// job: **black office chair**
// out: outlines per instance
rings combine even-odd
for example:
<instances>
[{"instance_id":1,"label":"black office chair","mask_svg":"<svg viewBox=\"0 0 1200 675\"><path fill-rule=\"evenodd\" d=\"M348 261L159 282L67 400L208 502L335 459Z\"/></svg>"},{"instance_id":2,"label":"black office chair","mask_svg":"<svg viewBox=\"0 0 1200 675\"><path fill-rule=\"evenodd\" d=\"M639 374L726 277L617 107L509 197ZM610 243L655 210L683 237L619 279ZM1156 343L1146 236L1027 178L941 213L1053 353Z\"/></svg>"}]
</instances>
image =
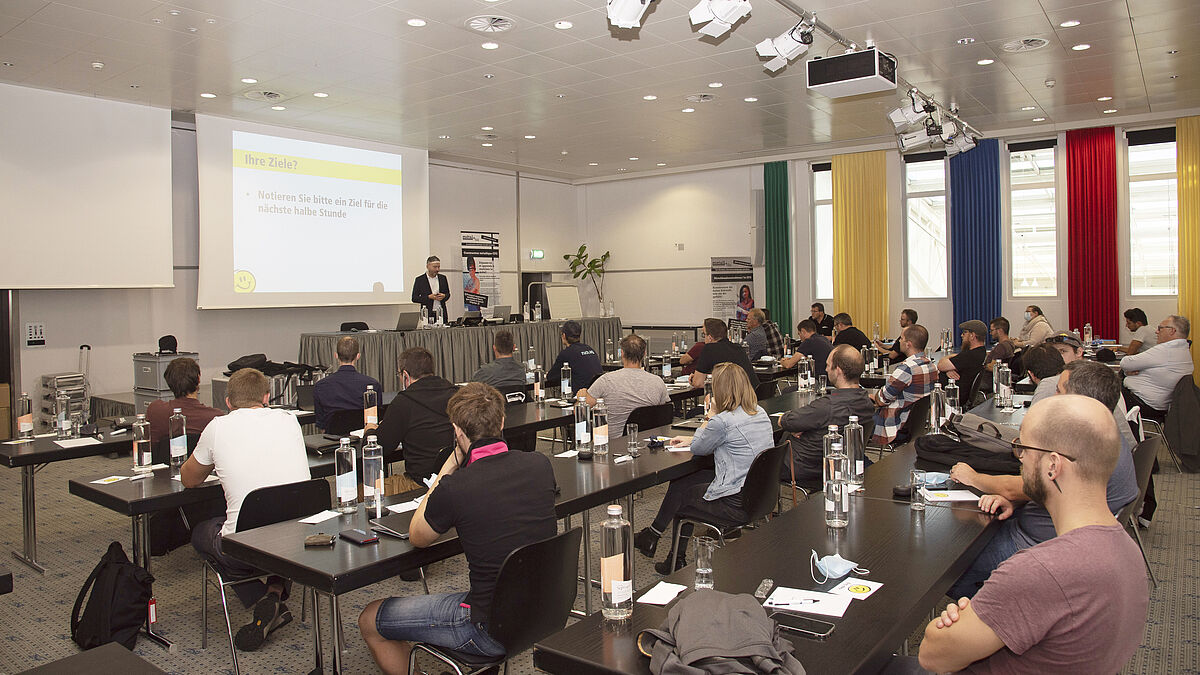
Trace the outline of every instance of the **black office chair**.
<instances>
[{"instance_id":1,"label":"black office chair","mask_svg":"<svg viewBox=\"0 0 1200 675\"><path fill-rule=\"evenodd\" d=\"M897 435L893 441L879 448L878 459L882 459L884 452L893 452L895 448L926 434L928 429L931 405L931 396L927 395L910 404L909 414L898 430Z\"/></svg>"},{"instance_id":2,"label":"black office chair","mask_svg":"<svg viewBox=\"0 0 1200 675\"><path fill-rule=\"evenodd\" d=\"M963 410L968 410L975 406L975 402L982 386L984 371L980 370L973 379L966 391L960 389L960 399L957 405Z\"/></svg>"},{"instance_id":3,"label":"black office chair","mask_svg":"<svg viewBox=\"0 0 1200 675\"><path fill-rule=\"evenodd\" d=\"M520 547L509 554L502 565L496 581L489 620L488 634L505 647L506 655L499 657L482 657L424 643L414 643L410 653L408 673L414 673L417 652L424 652L451 667L457 675L466 675L502 665L507 675L508 658L529 648L537 641L560 630L565 626L578 592L577 580L578 558L583 531L577 527L545 540Z\"/></svg>"},{"instance_id":4,"label":"black office chair","mask_svg":"<svg viewBox=\"0 0 1200 675\"><path fill-rule=\"evenodd\" d=\"M153 443L151 449L153 464L169 464L170 460L170 453L169 438L164 436ZM200 433L187 433L187 451L189 457L194 450L200 438Z\"/></svg>"},{"instance_id":5,"label":"black office chair","mask_svg":"<svg viewBox=\"0 0 1200 675\"><path fill-rule=\"evenodd\" d=\"M344 322L340 325L339 332L360 332L369 330L369 325L365 322L358 321L354 322Z\"/></svg>"},{"instance_id":6,"label":"black office chair","mask_svg":"<svg viewBox=\"0 0 1200 675\"><path fill-rule=\"evenodd\" d=\"M626 427L630 424L636 424L641 431L668 425L674 420L674 405L669 403L651 406L644 406L637 408L630 413L626 421Z\"/></svg>"},{"instance_id":7,"label":"black office chair","mask_svg":"<svg viewBox=\"0 0 1200 675\"><path fill-rule=\"evenodd\" d=\"M346 435L353 431L362 429L365 427L363 410L359 409L341 410L333 411L330 416L329 421L324 431L328 434L335 435Z\"/></svg>"},{"instance_id":8,"label":"black office chair","mask_svg":"<svg viewBox=\"0 0 1200 675\"><path fill-rule=\"evenodd\" d=\"M1026 370L1023 364L1023 351L1019 350L1008 360L1008 365L1012 374L1013 383L1024 378L1026 374Z\"/></svg>"},{"instance_id":9,"label":"black office chair","mask_svg":"<svg viewBox=\"0 0 1200 675\"><path fill-rule=\"evenodd\" d=\"M676 569L679 552L680 533L682 524L689 523L707 528L715 533L723 546L727 537L753 523L770 515L776 508L779 498L778 486L780 482L784 453L788 451L787 444L780 444L759 454L752 462L740 493L744 511L748 515L745 523L730 525L708 522L677 515L672 524L672 543L671 570Z\"/></svg>"},{"instance_id":10,"label":"black office chair","mask_svg":"<svg viewBox=\"0 0 1200 675\"><path fill-rule=\"evenodd\" d=\"M236 531L240 532L284 521L302 518L328 509L331 505L330 486L325 478L317 478L305 481L260 488L249 493L244 499L240 508ZM240 675L240 670L227 601L226 588L244 582L260 579L267 575L257 574L234 578L224 578L211 559L206 556L203 562L202 633L202 649L207 647L207 598L210 571L216 578L216 585L220 592L228 634L234 673Z\"/></svg>"},{"instance_id":11,"label":"black office chair","mask_svg":"<svg viewBox=\"0 0 1200 675\"><path fill-rule=\"evenodd\" d=\"M755 389L755 394L759 401L776 396L778 393L778 385L776 381L772 380L773 381L761 382Z\"/></svg>"},{"instance_id":12,"label":"black office chair","mask_svg":"<svg viewBox=\"0 0 1200 675\"><path fill-rule=\"evenodd\" d=\"M1146 554L1143 542L1140 536L1137 518L1141 511L1151 476L1154 463L1160 447L1164 445L1162 437L1154 437L1138 443L1133 450L1134 467L1139 491L1138 496L1119 511L1117 518L1122 526L1130 528L1144 560L1148 574L1155 588L1157 587L1157 581Z\"/></svg>"}]
</instances>

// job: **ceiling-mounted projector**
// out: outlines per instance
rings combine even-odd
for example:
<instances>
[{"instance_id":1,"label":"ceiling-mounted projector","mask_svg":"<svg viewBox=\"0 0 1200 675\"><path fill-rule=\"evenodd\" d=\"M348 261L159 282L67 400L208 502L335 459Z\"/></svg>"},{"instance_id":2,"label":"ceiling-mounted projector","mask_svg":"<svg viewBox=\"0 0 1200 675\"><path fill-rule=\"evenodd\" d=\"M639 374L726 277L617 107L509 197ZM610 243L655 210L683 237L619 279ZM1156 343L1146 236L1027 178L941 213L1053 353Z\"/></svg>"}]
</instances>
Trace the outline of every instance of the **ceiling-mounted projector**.
<instances>
[{"instance_id":1,"label":"ceiling-mounted projector","mask_svg":"<svg viewBox=\"0 0 1200 675\"><path fill-rule=\"evenodd\" d=\"M807 88L830 97L844 97L896 89L896 60L891 56L881 52L875 47L826 58L807 60Z\"/></svg>"}]
</instances>

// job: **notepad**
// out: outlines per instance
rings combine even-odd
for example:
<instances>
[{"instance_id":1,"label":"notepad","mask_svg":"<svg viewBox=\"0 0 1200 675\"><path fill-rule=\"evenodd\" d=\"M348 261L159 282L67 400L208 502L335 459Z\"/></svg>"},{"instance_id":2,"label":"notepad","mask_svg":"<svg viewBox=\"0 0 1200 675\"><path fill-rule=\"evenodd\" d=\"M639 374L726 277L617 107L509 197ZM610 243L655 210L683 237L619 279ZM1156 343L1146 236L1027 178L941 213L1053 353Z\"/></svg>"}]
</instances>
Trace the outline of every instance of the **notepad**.
<instances>
[{"instance_id":1,"label":"notepad","mask_svg":"<svg viewBox=\"0 0 1200 675\"><path fill-rule=\"evenodd\" d=\"M675 446L667 445L664 447L671 452L686 452L690 451L690 444L688 445Z\"/></svg>"},{"instance_id":2,"label":"notepad","mask_svg":"<svg viewBox=\"0 0 1200 675\"><path fill-rule=\"evenodd\" d=\"M570 458L574 457L578 454L578 450L570 450L559 453L557 453L553 456L560 458Z\"/></svg>"},{"instance_id":3,"label":"notepad","mask_svg":"<svg viewBox=\"0 0 1200 675\"><path fill-rule=\"evenodd\" d=\"M214 481L219 480L219 477L215 474L211 474L205 479L205 483ZM176 475L171 478L177 481L181 481L181 475Z\"/></svg>"},{"instance_id":4,"label":"notepad","mask_svg":"<svg viewBox=\"0 0 1200 675\"><path fill-rule=\"evenodd\" d=\"M336 517L340 515L337 511L325 510L321 512L300 520L299 522L307 524L317 524Z\"/></svg>"},{"instance_id":5,"label":"notepad","mask_svg":"<svg viewBox=\"0 0 1200 675\"><path fill-rule=\"evenodd\" d=\"M777 587L764 603L764 608L791 612L816 614L841 618L853 599L848 596L784 587Z\"/></svg>"},{"instance_id":6,"label":"notepad","mask_svg":"<svg viewBox=\"0 0 1200 675\"><path fill-rule=\"evenodd\" d=\"M389 505L386 507L389 512L394 513L402 513L416 510L420 505L424 498L424 495L418 497L408 501L396 504Z\"/></svg>"},{"instance_id":7,"label":"notepad","mask_svg":"<svg viewBox=\"0 0 1200 675\"><path fill-rule=\"evenodd\" d=\"M93 437L84 437L73 439L55 441L56 445L62 448L72 448L100 444L101 442L97 439Z\"/></svg>"},{"instance_id":8,"label":"notepad","mask_svg":"<svg viewBox=\"0 0 1200 675\"><path fill-rule=\"evenodd\" d=\"M921 490L927 502L977 502L980 497L968 490L948 490L930 489L926 488Z\"/></svg>"},{"instance_id":9,"label":"notepad","mask_svg":"<svg viewBox=\"0 0 1200 675\"><path fill-rule=\"evenodd\" d=\"M664 581L661 581L636 600L640 603L659 605L666 605L677 597L686 587L685 585L669 583Z\"/></svg>"},{"instance_id":10,"label":"notepad","mask_svg":"<svg viewBox=\"0 0 1200 675\"><path fill-rule=\"evenodd\" d=\"M128 476L120 475L115 475L91 481L91 483L95 484L106 485L114 483L129 478Z\"/></svg>"}]
</instances>

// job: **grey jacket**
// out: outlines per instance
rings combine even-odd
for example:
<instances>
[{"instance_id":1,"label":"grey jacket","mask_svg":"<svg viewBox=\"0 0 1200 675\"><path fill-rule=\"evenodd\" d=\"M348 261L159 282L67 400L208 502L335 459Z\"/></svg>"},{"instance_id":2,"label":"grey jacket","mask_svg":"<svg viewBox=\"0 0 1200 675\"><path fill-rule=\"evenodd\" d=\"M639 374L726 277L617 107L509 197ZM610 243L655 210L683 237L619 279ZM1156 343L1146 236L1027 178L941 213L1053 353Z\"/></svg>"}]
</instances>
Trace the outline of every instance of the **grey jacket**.
<instances>
[{"instance_id":1,"label":"grey jacket","mask_svg":"<svg viewBox=\"0 0 1200 675\"><path fill-rule=\"evenodd\" d=\"M755 415L749 415L741 407L715 415L704 428L699 429L692 439L691 452L697 456L714 455L716 476L705 493L704 499L710 501L738 493L741 489L754 458L760 453L774 446L773 428L769 416L760 405Z\"/></svg>"},{"instance_id":2,"label":"grey jacket","mask_svg":"<svg viewBox=\"0 0 1200 675\"><path fill-rule=\"evenodd\" d=\"M482 365L471 377L471 381L485 383L497 388L524 386L526 382L526 367L514 357L503 357Z\"/></svg>"},{"instance_id":3,"label":"grey jacket","mask_svg":"<svg viewBox=\"0 0 1200 675\"><path fill-rule=\"evenodd\" d=\"M807 406L788 411L780 418L780 428L795 435L788 438L797 479L818 477L822 476L823 441L828 425L835 424L841 429L852 415L858 416L859 423L864 427L864 439L870 439L874 431L874 421L875 405L861 387L843 389L833 388L828 395L815 400ZM790 478L791 467L785 466L783 477Z\"/></svg>"}]
</instances>

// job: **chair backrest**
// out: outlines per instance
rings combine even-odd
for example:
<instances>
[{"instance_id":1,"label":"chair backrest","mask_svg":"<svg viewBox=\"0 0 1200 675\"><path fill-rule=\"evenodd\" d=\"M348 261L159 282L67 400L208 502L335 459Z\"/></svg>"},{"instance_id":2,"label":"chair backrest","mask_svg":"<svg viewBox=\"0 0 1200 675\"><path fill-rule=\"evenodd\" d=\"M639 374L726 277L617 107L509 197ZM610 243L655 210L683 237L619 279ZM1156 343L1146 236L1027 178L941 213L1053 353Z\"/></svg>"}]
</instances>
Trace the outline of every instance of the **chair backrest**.
<instances>
[{"instance_id":1,"label":"chair backrest","mask_svg":"<svg viewBox=\"0 0 1200 675\"><path fill-rule=\"evenodd\" d=\"M784 456L789 450L790 444L786 441L759 454L753 461L749 469L741 491L743 508L748 516L748 523L770 515L778 503L778 486L780 482Z\"/></svg>"},{"instance_id":2,"label":"chair backrest","mask_svg":"<svg viewBox=\"0 0 1200 675\"><path fill-rule=\"evenodd\" d=\"M674 408L672 403L659 404L661 405L639 407L631 412L626 420L626 424L636 424L641 431L670 424L674 418ZM623 435L624 430L620 430Z\"/></svg>"},{"instance_id":3,"label":"chair backrest","mask_svg":"<svg viewBox=\"0 0 1200 675\"><path fill-rule=\"evenodd\" d=\"M330 486L325 478L315 478L310 480L259 488L249 493L244 499L240 508L236 531L243 531L288 520L303 518L327 509L331 506Z\"/></svg>"},{"instance_id":4,"label":"chair backrest","mask_svg":"<svg viewBox=\"0 0 1200 675\"><path fill-rule=\"evenodd\" d=\"M170 457L169 438L164 436L154 443L151 448L152 456L152 462L156 464L165 464L170 462ZM195 449L200 437L200 433L187 433L187 450L189 457Z\"/></svg>"},{"instance_id":5,"label":"chair backrest","mask_svg":"<svg viewBox=\"0 0 1200 675\"><path fill-rule=\"evenodd\" d=\"M325 430L326 433L336 435L344 435L352 431L365 428L364 418L362 409L355 409L353 410L337 410L332 412Z\"/></svg>"},{"instance_id":6,"label":"chair backrest","mask_svg":"<svg viewBox=\"0 0 1200 675\"><path fill-rule=\"evenodd\" d=\"M755 389L756 397L761 401L765 399L775 397L778 393L778 385L776 381L772 380L773 381L761 382Z\"/></svg>"},{"instance_id":7,"label":"chair backrest","mask_svg":"<svg viewBox=\"0 0 1200 675\"><path fill-rule=\"evenodd\" d=\"M963 409L969 409L974 406L975 399L980 389L983 379L984 371L980 370L976 375L970 385L966 390L960 390L960 400L958 404Z\"/></svg>"},{"instance_id":8,"label":"chair backrest","mask_svg":"<svg viewBox=\"0 0 1200 675\"><path fill-rule=\"evenodd\" d=\"M1163 445L1163 438L1155 436L1149 439L1139 442L1133 449L1134 468L1140 496L1134 501L1139 510L1146 494L1154 463L1159 450Z\"/></svg>"},{"instance_id":9,"label":"chair backrest","mask_svg":"<svg viewBox=\"0 0 1200 675\"><path fill-rule=\"evenodd\" d=\"M340 325L339 332L357 332L370 330L367 323L359 321L353 322L344 322Z\"/></svg>"},{"instance_id":10,"label":"chair backrest","mask_svg":"<svg viewBox=\"0 0 1200 675\"><path fill-rule=\"evenodd\" d=\"M910 404L908 415L900 429L898 437L906 435L909 440L925 434L927 430L931 405L931 396L927 395Z\"/></svg>"},{"instance_id":11,"label":"chair backrest","mask_svg":"<svg viewBox=\"0 0 1200 675\"><path fill-rule=\"evenodd\" d=\"M576 527L553 537L517 548L507 556L499 571L493 595L488 628L488 633L505 647L507 655L512 656L531 647L537 641L562 629L566 624L578 592L578 559L583 529Z\"/></svg>"},{"instance_id":12,"label":"chair backrest","mask_svg":"<svg viewBox=\"0 0 1200 675\"><path fill-rule=\"evenodd\" d=\"M1023 351L1019 350L1009 359L1008 363L1012 376L1013 383L1024 377L1026 373L1023 363Z\"/></svg>"}]
</instances>

